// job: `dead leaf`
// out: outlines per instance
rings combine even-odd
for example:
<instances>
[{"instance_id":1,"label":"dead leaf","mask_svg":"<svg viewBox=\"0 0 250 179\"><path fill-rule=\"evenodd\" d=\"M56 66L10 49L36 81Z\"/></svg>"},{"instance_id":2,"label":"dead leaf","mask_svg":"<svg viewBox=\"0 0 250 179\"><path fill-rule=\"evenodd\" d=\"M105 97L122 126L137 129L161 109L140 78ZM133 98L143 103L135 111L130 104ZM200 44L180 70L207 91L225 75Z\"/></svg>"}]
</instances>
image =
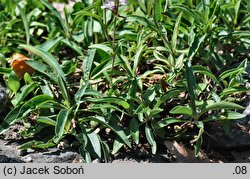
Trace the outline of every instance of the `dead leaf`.
<instances>
[{"instance_id":1,"label":"dead leaf","mask_svg":"<svg viewBox=\"0 0 250 179\"><path fill-rule=\"evenodd\" d=\"M10 63L12 68L19 78L23 78L25 73L27 73L31 75L32 74L36 71L25 62L26 60L30 60L29 58L23 55L18 53L14 53L11 59Z\"/></svg>"},{"instance_id":2,"label":"dead leaf","mask_svg":"<svg viewBox=\"0 0 250 179\"><path fill-rule=\"evenodd\" d=\"M209 163L213 162L213 161L209 159L205 153L201 151L198 156L199 157L195 157L195 155L194 150L189 149L185 147L182 143L178 143L175 141L165 141L165 145L169 150L171 155L175 156L176 160L176 162L185 163Z\"/></svg>"}]
</instances>

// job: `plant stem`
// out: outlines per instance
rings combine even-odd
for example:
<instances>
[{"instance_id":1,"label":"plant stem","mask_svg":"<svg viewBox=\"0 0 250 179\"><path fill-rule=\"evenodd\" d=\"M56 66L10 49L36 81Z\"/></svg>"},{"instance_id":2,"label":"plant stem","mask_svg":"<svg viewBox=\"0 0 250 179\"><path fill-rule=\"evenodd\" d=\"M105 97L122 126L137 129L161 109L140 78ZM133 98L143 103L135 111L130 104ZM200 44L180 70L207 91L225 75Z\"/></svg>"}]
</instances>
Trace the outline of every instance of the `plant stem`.
<instances>
[{"instance_id":1,"label":"plant stem","mask_svg":"<svg viewBox=\"0 0 250 179\"><path fill-rule=\"evenodd\" d=\"M116 46L115 42L116 36L116 27L117 19L117 15L115 15L114 20L114 25L113 36L112 47L113 49L112 60L111 75L111 87L113 83L113 74L114 66L116 55Z\"/></svg>"},{"instance_id":2,"label":"plant stem","mask_svg":"<svg viewBox=\"0 0 250 179\"><path fill-rule=\"evenodd\" d=\"M113 10L114 16L114 23L113 36L112 47L113 51L112 58L112 63L110 79L111 81L111 87L113 84L113 73L115 61L116 55L116 43L115 45L116 36L117 20L118 16L119 4L119 0L116 0L115 3L115 7L117 7Z\"/></svg>"}]
</instances>

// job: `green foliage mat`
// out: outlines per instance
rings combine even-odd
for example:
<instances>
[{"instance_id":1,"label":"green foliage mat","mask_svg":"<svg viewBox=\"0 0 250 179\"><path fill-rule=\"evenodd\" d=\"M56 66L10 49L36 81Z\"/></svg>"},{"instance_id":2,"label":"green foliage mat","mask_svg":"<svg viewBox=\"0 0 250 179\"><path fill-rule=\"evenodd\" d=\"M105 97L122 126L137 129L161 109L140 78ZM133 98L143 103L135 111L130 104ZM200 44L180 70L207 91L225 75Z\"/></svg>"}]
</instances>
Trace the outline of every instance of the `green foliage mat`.
<instances>
[{"instance_id":1,"label":"green foliage mat","mask_svg":"<svg viewBox=\"0 0 250 179\"><path fill-rule=\"evenodd\" d=\"M199 153L203 142L203 136L207 122L219 121L227 133L230 129L230 121L244 118L242 102L246 97L246 93L250 91L246 84L249 83L249 75L245 70L248 65L250 42L250 4L248 0L207 1L203 0L147 0L110 1L93 0L77 1L71 9L65 8L63 12L58 12L48 0L0 0L0 74L9 90L9 95L13 108L4 119L0 128L0 134L17 121L22 121L26 129L22 134L26 139L37 135L45 129L51 132L42 140L29 142L19 147L23 150L30 148L46 148L56 146L67 136L73 136L81 144L79 150L86 162L90 162L96 158L109 162L110 154L114 154L124 149L139 145L142 140L146 140L151 147L152 154L157 153L157 144L159 140L173 139L180 140L187 138L187 131L192 130L192 138L190 142L194 147L196 157ZM11 58L15 52L27 56L29 60ZM34 69L34 74L27 70L27 66ZM25 75L21 77L16 75L17 71ZM106 133L107 128L110 132Z\"/></svg>"}]
</instances>

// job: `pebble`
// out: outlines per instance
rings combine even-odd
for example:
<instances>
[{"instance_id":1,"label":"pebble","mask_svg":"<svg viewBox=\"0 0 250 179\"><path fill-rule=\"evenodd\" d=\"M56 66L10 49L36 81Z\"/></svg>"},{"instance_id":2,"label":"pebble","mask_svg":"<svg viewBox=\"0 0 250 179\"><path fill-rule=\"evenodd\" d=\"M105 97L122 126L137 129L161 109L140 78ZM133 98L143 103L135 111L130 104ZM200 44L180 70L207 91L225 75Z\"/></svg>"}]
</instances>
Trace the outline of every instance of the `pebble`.
<instances>
[{"instance_id":1,"label":"pebble","mask_svg":"<svg viewBox=\"0 0 250 179\"><path fill-rule=\"evenodd\" d=\"M248 107L244 110L243 114L248 115L250 115L250 106L246 106Z\"/></svg>"},{"instance_id":2,"label":"pebble","mask_svg":"<svg viewBox=\"0 0 250 179\"><path fill-rule=\"evenodd\" d=\"M36 151L33 149L27 149L27 153L34 153Z\"/></svg>"},{"instance_id":3,"label":"pebble","mask_svg":"<svg viewBox=\"0 0 250 179\"><path fill-rule=\"evenodd\" d=\"M93 163L100 163L100 160L98 159L96 159L91 162Z\"/></svg>"},{"instance_id":4,"label":"pebble","mask_svg":"<svg viewBox=\"0 0 250 179\"><path fill-rule=\"evenodd\" d=\"M23 160L26 162L32 162L34 160L30 157L28 157Z\"/></svg>"}]
</instances>

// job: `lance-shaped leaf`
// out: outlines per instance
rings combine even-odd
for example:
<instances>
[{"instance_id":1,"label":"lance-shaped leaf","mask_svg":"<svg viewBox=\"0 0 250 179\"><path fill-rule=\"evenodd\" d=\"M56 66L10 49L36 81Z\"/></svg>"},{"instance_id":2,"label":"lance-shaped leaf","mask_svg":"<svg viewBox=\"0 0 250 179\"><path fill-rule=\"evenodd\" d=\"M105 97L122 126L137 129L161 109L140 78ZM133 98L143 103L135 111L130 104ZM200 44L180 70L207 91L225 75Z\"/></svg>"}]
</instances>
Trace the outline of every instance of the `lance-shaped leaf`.
<instances>
[{"instance_id":1,"label":"lance-shaped leaf","mask_svg":"<svg viewBox=\"0 0 250 179\"><path fill-rule=\"evenodd\" d=\"M27 45L20 45L21 47L30 52L38 56L53 69L54 72L56 72L56 74L60 76L64 81L66 81L63 71L61 67L55 58L49 53L38 47L35 47Z\"/></svg>"},{"instance_id":2,"label":"lance-shaped leaf","mask_svg":"<svg viewBox=\"0 0 250 179\"><path fill-rule=\"evenodd\" d=\"M55 129L55 133L56 135L53 139L55 143L58 143L62 138L64 133L66 122L67 124L68 116L68 111L64 109L62 109L59 113L57 117Z\"/></svg>"}]
</instances>

